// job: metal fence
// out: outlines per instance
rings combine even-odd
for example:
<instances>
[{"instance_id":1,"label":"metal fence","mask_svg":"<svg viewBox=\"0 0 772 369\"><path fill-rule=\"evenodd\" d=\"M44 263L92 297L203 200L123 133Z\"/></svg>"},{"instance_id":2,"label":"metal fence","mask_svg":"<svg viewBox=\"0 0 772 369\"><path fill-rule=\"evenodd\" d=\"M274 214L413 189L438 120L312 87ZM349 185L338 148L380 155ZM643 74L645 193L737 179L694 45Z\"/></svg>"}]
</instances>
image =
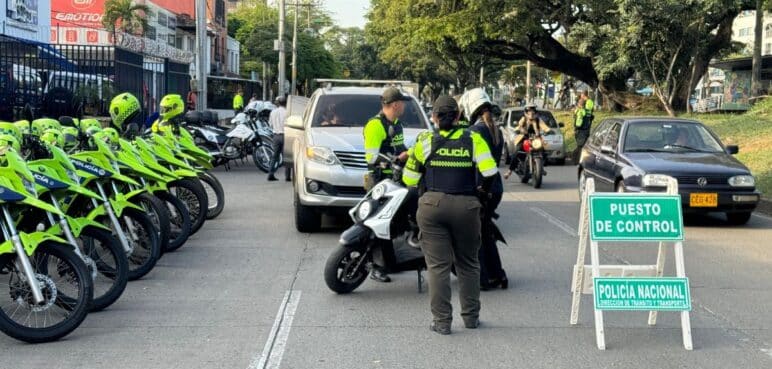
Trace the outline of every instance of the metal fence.
<instances>
[{"instance_id":1,"label":"metal fence","mask_svg":"<svg viewBox=\"0 0 772 369\"><path fill-rule=\"evenodd\" d=\"M144 108L142 119L157 110L161 97L166 94L175 93L185 96L190 88L188 65L153 57L111 46L75 45L56 45L24 41L0 36L0 120L21 119L23 107L29 105L37 116L47 115L46 96L54 88L63 88L72 92L82 114L92 116L108 116L109 101L118 93L130 92L139 98Z\"/></svg>"}]
</instances>

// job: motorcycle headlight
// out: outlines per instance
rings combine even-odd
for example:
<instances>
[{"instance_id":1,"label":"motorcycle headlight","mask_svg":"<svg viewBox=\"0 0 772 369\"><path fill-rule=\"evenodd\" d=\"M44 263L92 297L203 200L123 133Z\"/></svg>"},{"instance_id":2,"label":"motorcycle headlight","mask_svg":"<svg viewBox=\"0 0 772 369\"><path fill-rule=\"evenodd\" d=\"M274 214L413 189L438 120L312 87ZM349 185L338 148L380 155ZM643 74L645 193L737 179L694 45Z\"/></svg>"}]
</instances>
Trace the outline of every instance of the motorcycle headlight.
<instances>
[{"instance_id":1,"label":"motorcycle headlight","mask_svg":"<svg viewBox=\"0 0 772 369\"><path fill-rule=\"evenodd\" d=\"M540 138L534 138L531 142L531 147L535 150L539 150L543 148L543 140Z\"/></svg>"},{"instance_id":2,"label":"motorcycle headlight","mask_svg":"<svg viewBox=\"0 0 772 369\"><path fill-rule=\"evenodd\" d=\"M383 196L384 195L386 190L386 186L382 184L379 184L372 189L371 197L375 200L380 200Z\"/></svg>"},{"instance_id":3,"label":"motorcycle headlight","mask_svg":"<svg viewBox=\"0 0 772 369\"><path fill-rule=\"evenodd\" d=\"M329 148L323 147L313 146L315 147L308 147L306 150L306 155L309 160L322 164L327 165L333 165L338 162L337 158L334 153Z\"/></svg>"},{"instance_id":4,"label":"motorcycle headlight","mask_svg":"<svg viewBox=\"0 0 772 369\"><path fill-rule=\"evenodd\" d=\"M730 186L735 187L755 187L755 180L753 176L749 175L738 175L729 178L728 182Z\"/></svg>"},{"instance_id":5,"label":"motorcycle headlight","mask_svg":"<svg viewBox=\"0 0 772 369\"><path fill-rule=\"evenodd\" d=\"M33 195L37 195L35 188L33 183L26 178L22 178L22 180L25 190L29 193Z\"/></svg>"},{"instance_id":6,"label":"motorcycle headlight","mask_svg":"<svg viewBox=\"0 0 772 369\"><path fill-rule=\"evenodd\" d=\"M368 219L366 218L370 216L370 215L372 211L372 204L368 201L364 201L366 202L361 203L358 209L357 210L357 215L360 220Z\"/></svg>"},{"instance_id":7,"label":"motorcycle headlight","mask_svg":"<svg viewBox=\"0 0 772 369\"><path fill-rule=\"evenodd\" d=\"M75 172L68 169L69 170L66 170L67 177L72 181L79 184L80 183L80 179L78 175Z\"/></svg>"}]
</instances>

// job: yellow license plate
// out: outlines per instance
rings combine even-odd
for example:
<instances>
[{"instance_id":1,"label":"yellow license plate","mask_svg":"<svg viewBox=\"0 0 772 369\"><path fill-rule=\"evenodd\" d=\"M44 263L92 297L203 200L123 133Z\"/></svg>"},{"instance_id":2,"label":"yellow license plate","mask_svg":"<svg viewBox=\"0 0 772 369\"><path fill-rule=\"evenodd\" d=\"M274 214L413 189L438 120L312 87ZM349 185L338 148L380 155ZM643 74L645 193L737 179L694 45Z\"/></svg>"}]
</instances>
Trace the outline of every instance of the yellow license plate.
<instances>
[{"instance_id":1,"label":"yellow license plate","mask_svg":"<svg viewBox=\"0 0 772 369\"><path fill-rule=\"evenodd\" d=\"M690 207L718 207L718 197L716 193L691 193L690 196Z\"/></svg>"}]
</instances>

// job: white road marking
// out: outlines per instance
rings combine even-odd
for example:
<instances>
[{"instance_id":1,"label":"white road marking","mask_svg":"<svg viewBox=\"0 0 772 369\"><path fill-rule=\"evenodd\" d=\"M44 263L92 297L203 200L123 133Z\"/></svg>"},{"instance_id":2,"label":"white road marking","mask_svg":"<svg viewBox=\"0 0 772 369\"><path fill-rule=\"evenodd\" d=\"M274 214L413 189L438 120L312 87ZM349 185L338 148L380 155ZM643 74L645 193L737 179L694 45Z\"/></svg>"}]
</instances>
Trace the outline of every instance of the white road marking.
<instances>
[{"instance_id":1,"label":"white road marking","mask_svg":"<svg viewBox=\"0 0 772 369\"><path fill-rule=\"evenodd\" d=\"M278 369L282 360L285 349L296 310L298 306L301 295L301 291L288 290L285 294L270 332L262 353L259 357L255 357L247 369Z\"/></svg>"},{"instance_id":2,"label":"white road marking","mask_svg":"<svg viewBox=\"0 0 772 369\"><path fill-rule=\"evenodd\" d=\"M752 215L759 218L764 219L768 221L772 221L772 217L771 217L764 215L753 212Z\"/></svg>"},{"instance_id":3,"label":"white road marking","mask_svg":"<svg viewBox=\"0 0 772 369\"><path fill-rule=\"evenodd\" d=\"M761 349L759 350L768 356L772 358L772 349Z\"/></svg>"},{"instance_id":4,"label":"white road marking","mask_svg":"<svg viewBox=\"0 0 772 369\"><path fill-rule=\"evenodd\" d=\"M530 209L545 218L551 223L559 228L568 234L572 237L577 237L577 231L572 227L541 209L536 207L530 207Z\"/></svg>"}]
</instances>

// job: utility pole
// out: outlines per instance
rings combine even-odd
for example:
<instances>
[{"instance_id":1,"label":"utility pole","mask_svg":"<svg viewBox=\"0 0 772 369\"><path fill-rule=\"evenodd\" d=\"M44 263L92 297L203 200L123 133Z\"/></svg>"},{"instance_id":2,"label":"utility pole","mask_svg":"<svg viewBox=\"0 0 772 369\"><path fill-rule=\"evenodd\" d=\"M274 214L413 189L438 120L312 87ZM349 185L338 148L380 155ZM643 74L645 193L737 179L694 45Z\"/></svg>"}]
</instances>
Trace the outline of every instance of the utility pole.
<instances>
[{"instance_id":1,"label":"utility pole","mask_svg":"<svg viewBox=\"0 0 772 369\"><path fill-rule=\"evenodd\" d=\"M262 100L266 102L267 95L266 91L267 87L267 82L268 82L266 77L267 75L266 71L267 67L267 63L263 61L262 66L262 86L263 84L262 93Z\"/></svg>"},{"instance_id":2,"label":"utility pole","mask_svg":"<svg viewBox=\"0 0 772 369\"><path fill-rule=\"evenodd\" d=\"M299 0L296 0L294 6L295 4L295 9L293 30L292 51L292 66L291 83L291 87L290 94L295 94L296 85L297 79L297 33L299 10Z\"/></svg>"},{"instance_id":3,"label":"utility pole","mask_svg":"<svg viewBox=\"0 0 772 369\"><path fill-rule=\"evenodd\" d=\"M530 92L531 86L531 62L527 60L526 67L526 102L530 102L531 96Z\"/></svg>"},{"instance_id":4,"label":"utility pole","mask_svg":"<svg viewBox=\"0 0 772 369\"><path fill-rule=\"evenodd\" d=\"M763 23L764 17L764 0L756 0L755 22L754 35L754 41L752 61L751 86L751 91L750 96L755 97L760 96L761 84L762 54Z\"/></svg>"},{"instance_id":5,"label":"utility pole","mask_svg":"<svg viewBox=\"0 0 772 369\"><path fill-rule=\"evenodd\" d=\"M283 96L285 92L284 89L284 82L286 79L286 71L285 67L286 61L286 56L284 48L284 44L283 40L284 36L285 10L285 0L279 0L279 21L278 48L279 52L278 73L278 79L277 96Z\"/></svg>"},{"instance_id":6,"label":"utility pole","mask_svg":"<svg viewBox=\"0 0 772 369\"><path fill-rule=\"evenodd\" d=\"M206 0L196 0L196 24L197 66L198 94L198 100L196 106L198 110L205 110L207 107L207 70L206 70L208 54L206 45L207 41L207 21L206 8L207 10Z\"/></svg>"}]
</instances>

